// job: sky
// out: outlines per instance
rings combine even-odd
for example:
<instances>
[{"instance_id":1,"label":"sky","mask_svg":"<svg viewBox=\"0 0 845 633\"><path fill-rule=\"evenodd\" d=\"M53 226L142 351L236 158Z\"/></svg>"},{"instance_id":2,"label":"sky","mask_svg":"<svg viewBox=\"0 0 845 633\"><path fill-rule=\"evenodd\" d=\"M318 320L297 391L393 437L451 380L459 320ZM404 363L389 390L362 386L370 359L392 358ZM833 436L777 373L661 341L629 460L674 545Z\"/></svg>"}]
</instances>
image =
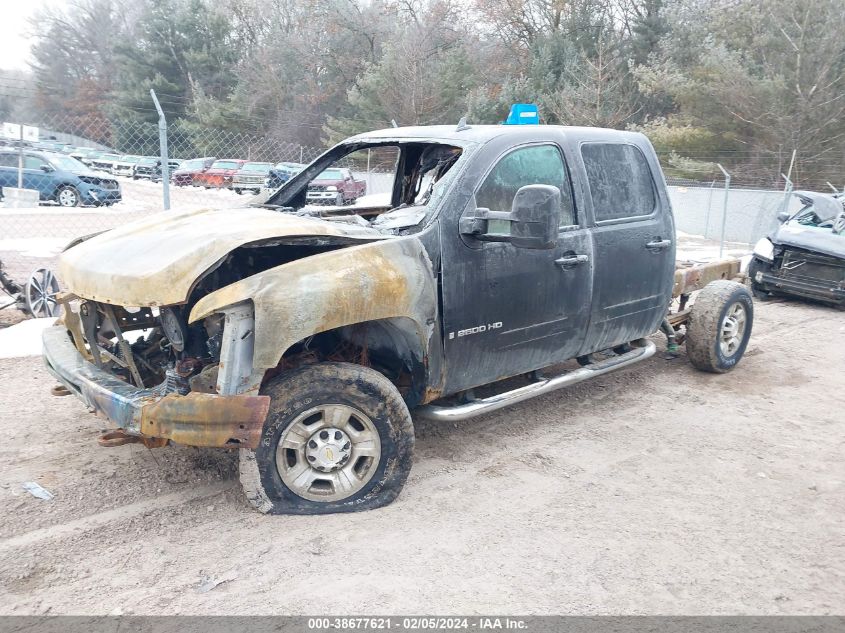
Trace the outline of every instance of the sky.
<instances>
[{"instance_id":1,"label":"sky","mask_svg":"<svg viewBox=\"0 0 845 633\"><path fill-rule=\"evenodd\" d=\"M0 68L7 70L26 70L30 47L32 26L28 22L29 17L42 7L65 4L67 0L0 0L0 13L2 17L0 21Z\"/></svg>"}]
</instances>

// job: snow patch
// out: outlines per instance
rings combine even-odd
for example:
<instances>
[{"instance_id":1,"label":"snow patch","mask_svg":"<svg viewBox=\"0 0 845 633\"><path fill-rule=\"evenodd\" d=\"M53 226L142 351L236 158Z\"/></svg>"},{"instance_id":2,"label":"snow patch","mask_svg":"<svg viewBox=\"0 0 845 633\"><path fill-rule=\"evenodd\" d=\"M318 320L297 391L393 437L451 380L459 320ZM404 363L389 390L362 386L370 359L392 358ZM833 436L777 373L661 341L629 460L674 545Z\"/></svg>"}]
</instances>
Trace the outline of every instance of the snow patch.
<instances>
[{"instance_id":1,"label":"snow patch","mask_svg":"<svg viewBox=\"0 0 845 633\"><path fill-rule=\"evenodd\" d=\"M6 328L0 330L0 358L10 358L32 356L39 356L42 352L42 331L55 323L56 319L52 317L46 318L28 319Z\"/></svg>"}]
</instances>

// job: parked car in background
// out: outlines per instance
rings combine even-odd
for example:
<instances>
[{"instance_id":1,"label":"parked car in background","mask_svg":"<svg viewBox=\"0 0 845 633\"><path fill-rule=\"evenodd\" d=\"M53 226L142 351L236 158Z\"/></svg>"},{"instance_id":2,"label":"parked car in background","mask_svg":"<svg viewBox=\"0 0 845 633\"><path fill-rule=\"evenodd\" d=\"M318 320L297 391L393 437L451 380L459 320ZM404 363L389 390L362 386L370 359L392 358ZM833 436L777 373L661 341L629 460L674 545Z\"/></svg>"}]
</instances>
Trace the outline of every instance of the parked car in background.
<instances>
[{"instance_id":1,"label":"parked car in background","mask_svg":"<svg viewBox=\"0 0 845 633\"><path fill-rule=\"evenodd\" d=\"M83 153L79 158L75 157L86 165L90 167L92 166L92 162L97 159L108 153L107 151L103 150L92 150Z\"/></svg>"},{"instance_id":2,"label":"parked car in background","mask_svg":"<svg viewBox=\"0 0 845 633\"><path fill-rule=\"evenodd\" d=\"M125 176L129 177L133 174L134 166L139 162L142 157L135 155L123 155L117 160L113 162L111 174L118 176Z\"/></svg>"},{"instance_id":3,"label":"parked car in background","mask_svg":"<svg viewBox=\"0 0 845 633\"><path fill-rule=\"evenodd\" d=\"M237 159L218 159L206 170L193 177L193 184L210 188L226 188L230 187L234 176L243 166L248 161Z\"/></svg>"},{"instance_id":4,"label":"parked car in background","mask_svg":"<svg viewBox=\"0 0 845 633\"><path fill-rule=\"evenodd\" d=\"M112 153L103 153L91 159L89 165L92 169L104 171L111 174L114 163L120 159L119 155Z\"/></svg>"},{"instance_id":5,"label":"parked car in background","mask_svg":"<svg viewBox=\"0 0 845 633\"><path fill-rule=\"evenodd\" d=\"M280 187L303 169L305 165L299 163L289 162L282 162L276 164L270 171L265 181L265 187L272 189L276 189Z\"/></svg>"},{"instance_id":6,"label":"parked car in background","mask_svg":"<svg viewBox=\"0 0 845 633\"><path fill-rule=\"evenodd\" d=\"M320 174L309 184L306 197L306 201L310 204L326 204L339 206L352 203L366 193L366 182L362 180L356 180L349 168L331 168L325 170Z\"/></svg>"},{"instance_id":7,"label":"parked car in background","mask_svg":"<svg viewBox=\"0 0 845 633\"><path fill-rule=\"evenodd\" d=\"M72 207L84 205L93 206L108 206L121 200L121 191L117 181L101 172L93 171L81 162L69 156L54 152L27 150L24 154L23 184L24 188L38 191L40 200L56 202L61 206ZM0 187L18 187L18 155L17 151L0 150Z\"/></svg>"},{"instance_id":8,"label":"parked car in background","mask_svg":"<svg viewBox=\"0 0 845 633\"><path fill-rule=\"evenodd\" d=\"M143 156L133 167L132 176L133 180L146 179L156 182L161 181L162 177L161 160L159 157L149 156ZM175 159L170 159L167 161L170 174L175 172L179 167L182 161Z\"/></svg>"},{"instance_id":9,"label":"parked car in background","mask_svg":"<svg viewBox=\"0 0 845 633\"><path fill-rule=\"evenodd\" d=\"M134 166L132 173L133 180L146 179L153 181L161 180L161 160L157 157L151 157L145 156L140 159Z\"/></svg>"},{"instance_id":10,"label":"parked car in background","mask_svg":"<svg viewBox=\"0 0 845 633\"><path fill-rule=\"evenodd\" d=\"M102 151L91 148L75 148L69 155L73 158L77 159L86 164L88 164L86 159L102 153Z\"/></svg>"},{"instance_id":11,"label":"parked car in background","mask_svg":"<svg viewBox=\"0 0 845 633\"><path fill-rule=\"evenodd\" d=\"M198 175L203 173L210 168L212 164L216 161L216 157L206 157L202 158L190 159L182 162L172 174L171 181L174 185L181 186L188 186L194 184L194 178Z\"/></svg>"},{"instance_id":12,"label":"parked car in background","mask_svg":"<svg viewBox=\"0 0 845 633\"><path fill-rule=\"evenodd\" d=\"M783 211L778 218L781 224L770 236L760 239L755 246L753 258L749 265L748 273L755 296L764 299L773 294L801 297L845 307L845 194L832 194L803 191L797 191L793 193L802 203L802 209L791 215Z\"/></svg>"},{"instance_id":13,"label":"parked car in background","mask_svg":"<svg viewBox=\"0 0 845 633\"><path fill-rule=\"evenodd\" d=\"M234 174L231 187L238 194L249 192L257 194L259 193L273 167L273 163L261 162L247 162L239 171Z\"/></svg>"}]
</instances>

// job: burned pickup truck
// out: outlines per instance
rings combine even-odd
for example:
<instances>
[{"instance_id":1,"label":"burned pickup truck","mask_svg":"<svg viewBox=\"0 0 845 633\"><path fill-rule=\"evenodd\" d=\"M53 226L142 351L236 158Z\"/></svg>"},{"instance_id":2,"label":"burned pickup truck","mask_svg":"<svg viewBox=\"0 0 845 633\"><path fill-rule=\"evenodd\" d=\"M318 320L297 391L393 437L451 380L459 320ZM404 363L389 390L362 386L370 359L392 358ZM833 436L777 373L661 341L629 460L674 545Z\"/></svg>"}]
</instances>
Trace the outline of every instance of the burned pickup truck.
<instances>
[{"instance_id":1,"label":"burned pickup truck","mask_svg":"<svg viewBox=\"0 0 845 633\"><path fill-rule=\"evenodd\" d=\"M830 194L805 191L798 191L793 194L800 200L802 207L793 215L783 211L779 218L781 226L769 236L760 239L755 246L748 273L754 294L762 300L772 295L794 296L845 307L845 194Z\"/></svg>"},{"instance_id":2,"label":"burned pickup truck","mask_svg":"<svg viewBox=\"0 0 845 633\"><path fill-rule=\"evenodd\" d=\"M674 223L664 179L650 143L642 134L598 129L530 125L454 126L395 128L355 136L335 146L254 207L162 214L80 241L61 254L59 272L67 287L63 320L43 334L47 368L71 392L117 428L101 439L107 446L135 441L154 447L170 444L240 449L240 478L249 501L264 513L325 513L370 509L390 503L403 487L411 467L414 438L412 415L449 422L474 416L645 361L657 351L649 336L662 329L672 352L684 341L692 364L709 372L728 372L744 356L754 312L749 291L736 281L738 261L676 268ZM342 161L359 161L362 154L394 166L390 179L381 178L374 205L332 209L308 205L309 183Z\"/></svg>"}]
</instances>

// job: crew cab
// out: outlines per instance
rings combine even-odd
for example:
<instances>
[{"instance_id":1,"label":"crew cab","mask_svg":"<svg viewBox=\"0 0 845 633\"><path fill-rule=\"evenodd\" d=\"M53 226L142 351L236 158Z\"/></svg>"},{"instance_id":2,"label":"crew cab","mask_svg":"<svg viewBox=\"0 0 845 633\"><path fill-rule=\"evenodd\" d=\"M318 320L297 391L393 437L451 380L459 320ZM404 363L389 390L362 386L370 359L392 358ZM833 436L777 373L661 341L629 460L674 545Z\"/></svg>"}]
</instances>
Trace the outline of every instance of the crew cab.
<instances>
[{"instance_id":1,"label":"crew cab","mask_svg":"<svg viewBox=\"0 0 845 633\"><path fill-rule=\"evenodd\" d=\"M366 181L355 179L351 170L347 168L330 168L321 173L309 184L306 199L309 204L324 204L340 206L353 203L366 193Z\"/></svg>"},{"instance_id":2,"label":"crew cab","mask_svg":"<svg viewBox=\"0 0 845 633\"><path fill-rule=\"evenodd\" d=\"M752 329L753 305L749 291L738 281L738 260L676 266L674 222L665 182L651 143L639 133L600 129L531 125L469 126L393 128L354 136L332 148L274 192L245 208L170 212L78 241L60 255L59 272L67 290L62 320L43 334L45 364L62 385L115 427L100 438L105 446L139 441L152 448L171 444L240 449L240 477L248 501L261 512L305 514L355 511L384 506L399 494L411 468L414 443L413 416L447 422L469 418L645 361L657 351L652 335L662 330L671 354L684 342L692 365L709 372L729 372L742 358ZM309 206L311 188L328 170L378 154L381 165L393 165L372 205L341 208Z\"/></svg>"}]
</instances>

